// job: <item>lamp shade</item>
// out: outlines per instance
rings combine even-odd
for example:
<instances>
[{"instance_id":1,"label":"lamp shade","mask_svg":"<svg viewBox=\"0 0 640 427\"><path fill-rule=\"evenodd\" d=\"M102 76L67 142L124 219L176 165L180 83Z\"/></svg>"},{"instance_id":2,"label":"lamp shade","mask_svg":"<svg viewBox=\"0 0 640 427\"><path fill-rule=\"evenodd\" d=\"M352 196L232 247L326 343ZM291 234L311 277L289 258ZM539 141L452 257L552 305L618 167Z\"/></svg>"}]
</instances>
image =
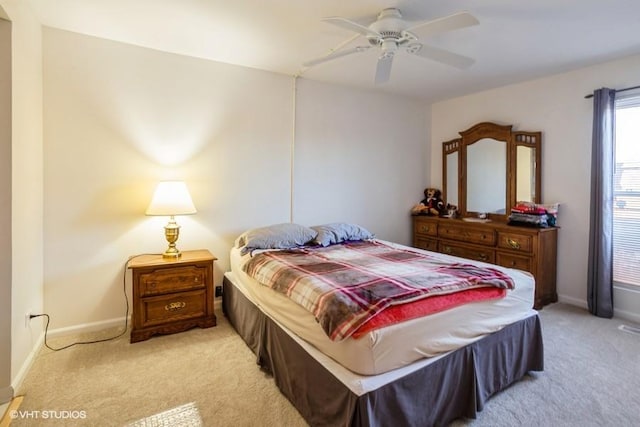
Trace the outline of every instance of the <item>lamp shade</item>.
<instances>
[{"instance_id":1,"label":"lamp shade","mask_svg":"<svg viewBox=\"0 0 640 427\"><path fill-rule=\"evenodd\" d=\"M163 181L158 183L151 201L145 213L148 215L168 216L194 214L197 212L185 183L181 181Z\"/></svg>"}]
</instances>

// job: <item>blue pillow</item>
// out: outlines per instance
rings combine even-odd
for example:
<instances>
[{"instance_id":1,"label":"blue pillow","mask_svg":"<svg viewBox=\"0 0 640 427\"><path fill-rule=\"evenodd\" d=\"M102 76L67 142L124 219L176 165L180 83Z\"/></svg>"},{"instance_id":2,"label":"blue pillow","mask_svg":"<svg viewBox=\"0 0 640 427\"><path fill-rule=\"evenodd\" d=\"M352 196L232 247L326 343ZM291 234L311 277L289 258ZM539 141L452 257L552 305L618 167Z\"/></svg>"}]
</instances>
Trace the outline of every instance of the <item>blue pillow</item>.
<instances>
[{"instance_id":1,"label":"blue pillow","mask_svg":"<svg viewBox=\"0 0 640 427\"><path fill-rule=\"evenodd\" d=\"M244 254L255 249L288 249L304 245L310 242L317 236L317 232L307 227L293 223L283 223L259 228L251 229L239 236L236 240L236 247L243 247L242 252Z\"/></svg>"},{"instance_id":2,"label":"blue pillow","mask_svg":"<svg viewBox=\"0 0 640 427\"><path fill-rule=\"evenodd\" d=\"M317 236L315 237L315 241L318 245L325 246L351 240L362 240L373 239L374 235L364 228L356 224L342 223L333 223L310 227L317 232Z\"/></svg>"}]
</instances>

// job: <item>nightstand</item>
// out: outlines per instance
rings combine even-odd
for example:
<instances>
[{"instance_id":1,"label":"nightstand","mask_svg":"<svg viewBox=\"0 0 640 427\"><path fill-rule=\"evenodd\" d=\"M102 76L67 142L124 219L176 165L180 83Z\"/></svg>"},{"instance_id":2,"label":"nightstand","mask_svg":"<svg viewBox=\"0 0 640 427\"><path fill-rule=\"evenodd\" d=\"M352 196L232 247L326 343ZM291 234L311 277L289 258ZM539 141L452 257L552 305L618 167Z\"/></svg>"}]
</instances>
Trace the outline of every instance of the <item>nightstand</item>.
<instances>
[{"instance_id":1,"label":"nightstand","mask_svg":"<svg viewBox=\"0 0 640 427\"><path fill-rule=\"evenodd\" d=\"M128 265L132 272L132 289L133 301L132 326L130 343L146 340L157 334L170 334L183 331L195 327L208 328L216 325L216 317L214 313L213 263L218 259L207 250L195 250L193 251L183 251L181 257L176 259L163 258L162 255L143 255L133 258Z\"/></svg>"}]
</instances>

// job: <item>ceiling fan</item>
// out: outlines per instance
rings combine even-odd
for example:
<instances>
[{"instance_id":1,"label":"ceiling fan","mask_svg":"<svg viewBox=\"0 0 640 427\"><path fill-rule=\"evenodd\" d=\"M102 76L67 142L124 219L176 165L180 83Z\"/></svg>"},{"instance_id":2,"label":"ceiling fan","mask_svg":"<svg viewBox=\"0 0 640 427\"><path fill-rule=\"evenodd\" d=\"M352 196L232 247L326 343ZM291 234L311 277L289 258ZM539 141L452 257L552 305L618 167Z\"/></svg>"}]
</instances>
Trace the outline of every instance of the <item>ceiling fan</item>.
<instances>
[{"instance_id":1,"label":"ceiling fan","mask_svg":"<svg viewBox=\"0 0 640 427\"><path fill-rule=\"evenodd\" d=\"M479 24L478 20L468 12L461 12L434 20L412 23L403 20L400 10L396 8L388 8L381 11L376 20L368 26L363 25L342 17L324 17L322 21L357 33L367 38L369 44L345 49L339 47L322 57L305 62L304 67L310 67L351 54L364 52L373 49L378 49L380 53L378 58L375 76L375 84L381 84L387 82L390 76L392 63L395 55L401 49L412 55L422 58L437 61L461 69L466 69L474 63L474 59L451 52L446 50L423 44L413 32L419 29L422 37L433 35Z\"/></svg>"}]
</instances>

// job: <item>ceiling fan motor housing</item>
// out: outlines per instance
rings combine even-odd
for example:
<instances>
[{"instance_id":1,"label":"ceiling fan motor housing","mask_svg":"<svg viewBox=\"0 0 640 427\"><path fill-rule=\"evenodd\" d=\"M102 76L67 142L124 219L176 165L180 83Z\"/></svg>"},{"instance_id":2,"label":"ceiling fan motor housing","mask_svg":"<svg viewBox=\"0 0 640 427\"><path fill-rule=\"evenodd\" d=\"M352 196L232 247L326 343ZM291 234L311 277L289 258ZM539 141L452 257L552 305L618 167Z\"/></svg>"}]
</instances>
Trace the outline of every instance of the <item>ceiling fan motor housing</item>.
<instances>
[{"instance_id":1,"label":"ceiling fan motor housing","mask_svg":"<svg viewBox=\"0 0 640 427\"><path fill-rule=\"evenodd\" d=\"M367 37L371 45L380 45L384 47L384 42L392 41L396 42L401 39L403 30L407 27L407 23L402 18L402 16L399 10L395 8L388 8L380 12L376 21L369 25L369 29L378 33L381 37L376 37L372 35Z\"/></svg>"}]
</instances>

